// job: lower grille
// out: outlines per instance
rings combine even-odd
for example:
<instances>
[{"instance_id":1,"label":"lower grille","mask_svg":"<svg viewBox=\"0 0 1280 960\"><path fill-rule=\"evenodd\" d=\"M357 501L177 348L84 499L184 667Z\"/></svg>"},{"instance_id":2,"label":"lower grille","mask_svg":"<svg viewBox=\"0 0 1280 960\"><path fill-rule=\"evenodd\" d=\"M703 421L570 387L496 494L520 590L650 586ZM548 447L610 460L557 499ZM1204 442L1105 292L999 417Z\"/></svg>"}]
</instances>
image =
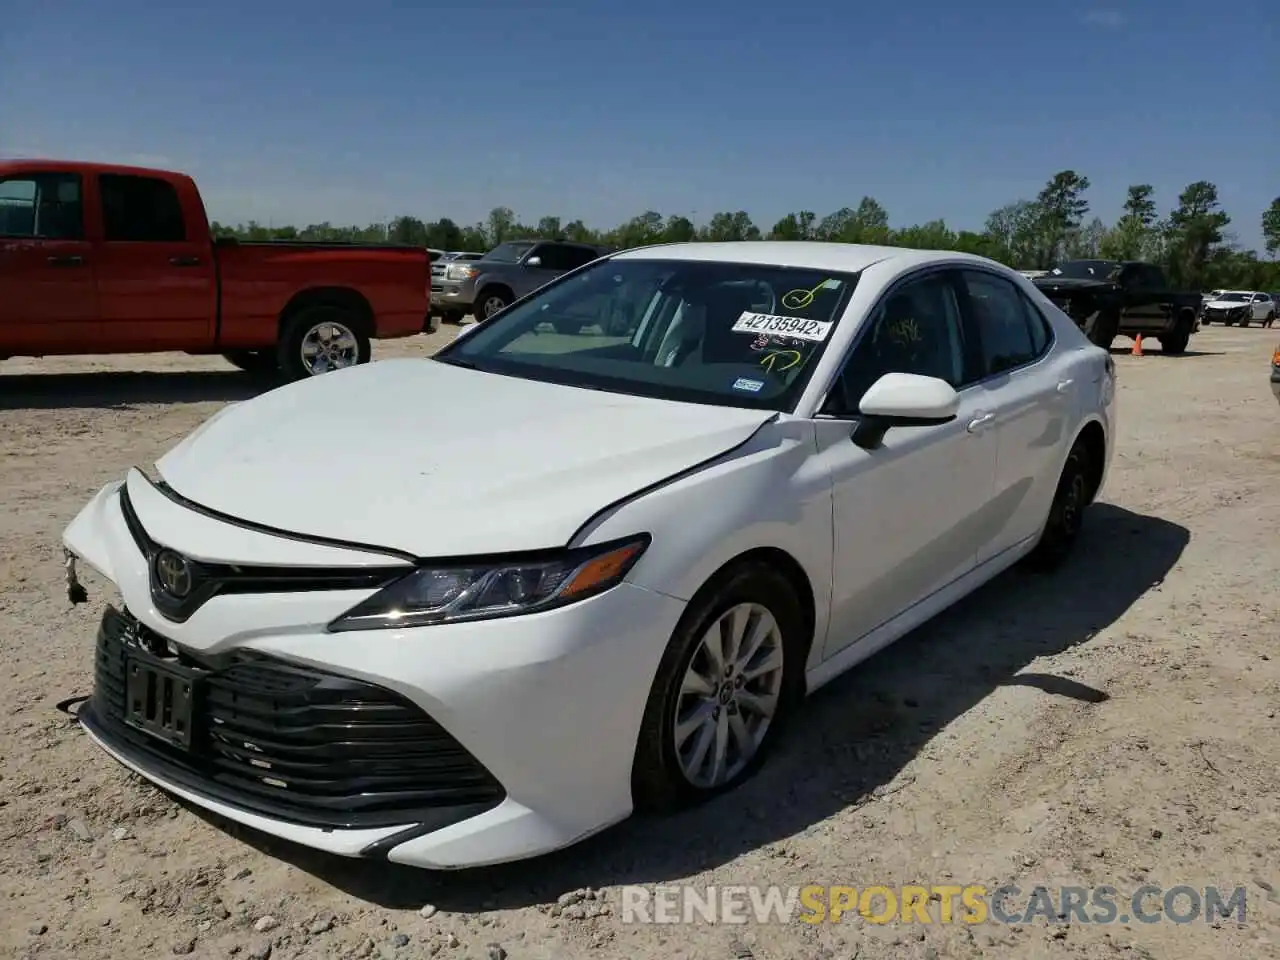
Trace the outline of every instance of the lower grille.
<instances>
[{"instance_id":1,"label":"lower grille","mask_svg":"<svg viewBox=\"0 0 1280 960\"><path fill-rule=\"evenodd\" d=\"M497 806L505 793L481 763L426 713L398 693L376 685L243 651L208 660L158 654L168 644L127 614L108 607L98 634L92 715L120 750L141 763L155 759L201 792L278 819L334 828L374 827L437 818L443 807L459 811L453 822ZM192 716L184 737L152 735L125 720L144 697L126 675L130 664L158 664L190 678Z\"/></svg>"}]
</instances>

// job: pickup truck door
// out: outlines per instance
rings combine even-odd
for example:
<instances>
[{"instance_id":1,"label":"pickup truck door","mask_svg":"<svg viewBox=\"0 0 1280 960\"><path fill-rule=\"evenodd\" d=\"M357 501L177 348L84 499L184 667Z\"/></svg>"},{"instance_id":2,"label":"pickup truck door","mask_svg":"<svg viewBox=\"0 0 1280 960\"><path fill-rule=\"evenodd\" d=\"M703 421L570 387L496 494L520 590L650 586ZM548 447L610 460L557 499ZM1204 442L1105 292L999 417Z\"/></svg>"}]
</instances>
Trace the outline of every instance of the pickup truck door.
<instances>
[{"instance_id":1,"label":"pickup truck door","mask_svg":"<svg viewBox=\"0 0 1280 960\"><path fill-rule=\"evenodd\" d=\"M114 350L163 348L177 350L207 348L216 341L217 281L212 246L202 206L193 193L185 204L175 184L166 178L136 175L101 174L98 178L98 194L102 218L102 240L97 265L98 298L104 334Z\"/></svg>"},{"instance_id":2,"label":"pickup truck door","mask_svg":"<svg viewBox=\"0 0 1280 960\"><path fill-rule=\"evenodd\" d=\"M1139 264L1127 266L1119 279L1125 291L1122 325L1125 329L1156 332L1166 328L1173 314L1173 305L1167 282L1162 272L1156 267Z\"/></svg>"},{"instance_id":3,"label":"pickup truck door","mask_svg":"<svg viewBox=\"0 0 1280 960\"><path fill-rule=\"evenodd\" d=\"M12 174L0 180L0 354L63 354L95 351L99 345L100 329L91 245L85 240L83 179L76 173L32 171Z\"/></svg>"}]
</instances>

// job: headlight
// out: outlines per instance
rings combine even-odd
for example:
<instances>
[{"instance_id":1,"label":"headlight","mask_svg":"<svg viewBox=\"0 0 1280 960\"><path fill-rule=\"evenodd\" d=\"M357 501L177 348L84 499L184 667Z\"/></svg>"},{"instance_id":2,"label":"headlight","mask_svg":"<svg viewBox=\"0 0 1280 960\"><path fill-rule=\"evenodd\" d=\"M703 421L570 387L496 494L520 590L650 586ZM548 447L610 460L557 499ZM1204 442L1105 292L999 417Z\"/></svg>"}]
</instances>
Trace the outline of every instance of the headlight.
<instances>
[{"instance_id":1,"label":"headlight","mask_svg":"<svg viewBox=\"0 0 1280 960\"><path fill-rule=\"evenodd\" d=\"M446 273L447 278L453 280L465 280L474 276L479 272L476 268L464 265L452 265L447 268Z\"/></svg>"},{"instance_id":2,"label":"headlight","mask_svg":"<svg viewBox=\"0 0 1280 960\"><path fill-rule=\"evenodd\" d=\"M503 617L546 610L576 602L606 591L621 582L651 542L648 534L634 538L522 560L448 564L420 568L386 587L329 624L330 632L414 627L434 624Z\"/></svg>"}]
</instances>

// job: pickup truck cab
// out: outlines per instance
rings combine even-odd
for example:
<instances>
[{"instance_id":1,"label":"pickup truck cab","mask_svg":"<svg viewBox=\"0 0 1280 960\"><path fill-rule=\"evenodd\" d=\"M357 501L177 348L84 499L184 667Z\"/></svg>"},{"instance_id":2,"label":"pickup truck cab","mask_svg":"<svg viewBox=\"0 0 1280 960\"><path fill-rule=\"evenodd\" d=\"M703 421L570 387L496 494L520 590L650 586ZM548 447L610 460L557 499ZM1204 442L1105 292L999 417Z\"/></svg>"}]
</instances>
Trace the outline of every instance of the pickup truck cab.
<instances>
[{"instance_id":1,"label":"pickup truck cab","mask_svg":"<svg viewBox=\"0 0 1280 960\"><path fill-rule=\"evenodd\" d=\"M184 174L143 168L60 161L0 161L0 357L183 351L195 354L221 354L241 369L299 379L370 360L372 339L420 334L429 306L430 271L427 250L412 246L295 242L250 243L213 237L197 185Z\"/></svg>"},{"instance_id":2,"label":"pickup truck cab","mask_svg":"<svg viewBox=\"0 0 1280 960\"><path fill-rule=\"evenodd\" d=\"M485 320L559 276L583 266L611 252L612 247L558 240L521 240L502 243L474 262L450 263L442 275L434 279L433 304L446 318L455 322L470 313L479 321Z\"/></svg>"},{"instance_id":3,"label":"pickup truck cab","mask_svg":"<svg viewBox=\"0 0 1280 960\"><path fill-rule=\"evenodd\" d=\"M1163 353L1180 354L1185 352L1191 335L1198 330L1201 299L1199 293L1175 291L1159 266L1143 262L1084 259L1064 262L1032 281L1039 290L1073 319L1094 344L1109 349L1116 335L1153 337L1159 340Z\"/></svg>"}]
</instances>

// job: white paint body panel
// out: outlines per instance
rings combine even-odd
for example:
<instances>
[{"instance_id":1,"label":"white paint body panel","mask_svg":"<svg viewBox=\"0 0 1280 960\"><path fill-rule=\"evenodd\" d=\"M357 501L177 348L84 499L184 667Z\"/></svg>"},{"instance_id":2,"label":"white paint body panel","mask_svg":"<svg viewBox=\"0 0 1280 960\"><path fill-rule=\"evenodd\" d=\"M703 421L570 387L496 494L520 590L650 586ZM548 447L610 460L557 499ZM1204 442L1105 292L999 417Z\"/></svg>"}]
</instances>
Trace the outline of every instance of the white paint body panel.
<instances>
[{"instance_id":1,"label":"white paint body panel","mask_svg":"<svg viewBox=\"0 0 1280 960\"><path fill-rule=\"evenodd\" d=\"M226 409L165 456L156 466L177 493L225 518L165 496L135 472L125 480L140 522L155 541L203 560L286 566L365 566L409 562L402 556L451 557L597 543L646 531L653 543L622 585L589 600L540 614L410 629L331 634L324 626L372 591L218 595L183 623L169 622L152 607L147 566L123 520L116 483L102 489L66 529L63 543L112 582L132 614L194 654L247 649L383 685L411 698L474 754L501 782L509 797L496 809L392 848L389 859L443 870L518 859L564 847L631 814L631 757L652 678L687 602L720 567L752 549L786 552L812 587L815 634L805 671L813 690L950 605L1033 548L1070 446L1089 421L1103 427L1109 467L1115 414L1114 387L1103 375L1105 356L1023 277L983 259L958 254L806 243L680 244L628 252L619 258L728 259L866 272L793 414L657 401L537 383L412 360L380 362L303 382ZM1057 342L1037 364L958 390L956 419L943 425L890 429L877 450L851 443L850 424L815 416L859 326L887 288L913 271L941 264L980 266L1012 279L1049 317ZM348 857L403 828L331 832L279 822L168 783L116 750L117 758L189 800L254 828ZM310 543L306 535L350 542Z\"/></svg>"}]
</instances>

